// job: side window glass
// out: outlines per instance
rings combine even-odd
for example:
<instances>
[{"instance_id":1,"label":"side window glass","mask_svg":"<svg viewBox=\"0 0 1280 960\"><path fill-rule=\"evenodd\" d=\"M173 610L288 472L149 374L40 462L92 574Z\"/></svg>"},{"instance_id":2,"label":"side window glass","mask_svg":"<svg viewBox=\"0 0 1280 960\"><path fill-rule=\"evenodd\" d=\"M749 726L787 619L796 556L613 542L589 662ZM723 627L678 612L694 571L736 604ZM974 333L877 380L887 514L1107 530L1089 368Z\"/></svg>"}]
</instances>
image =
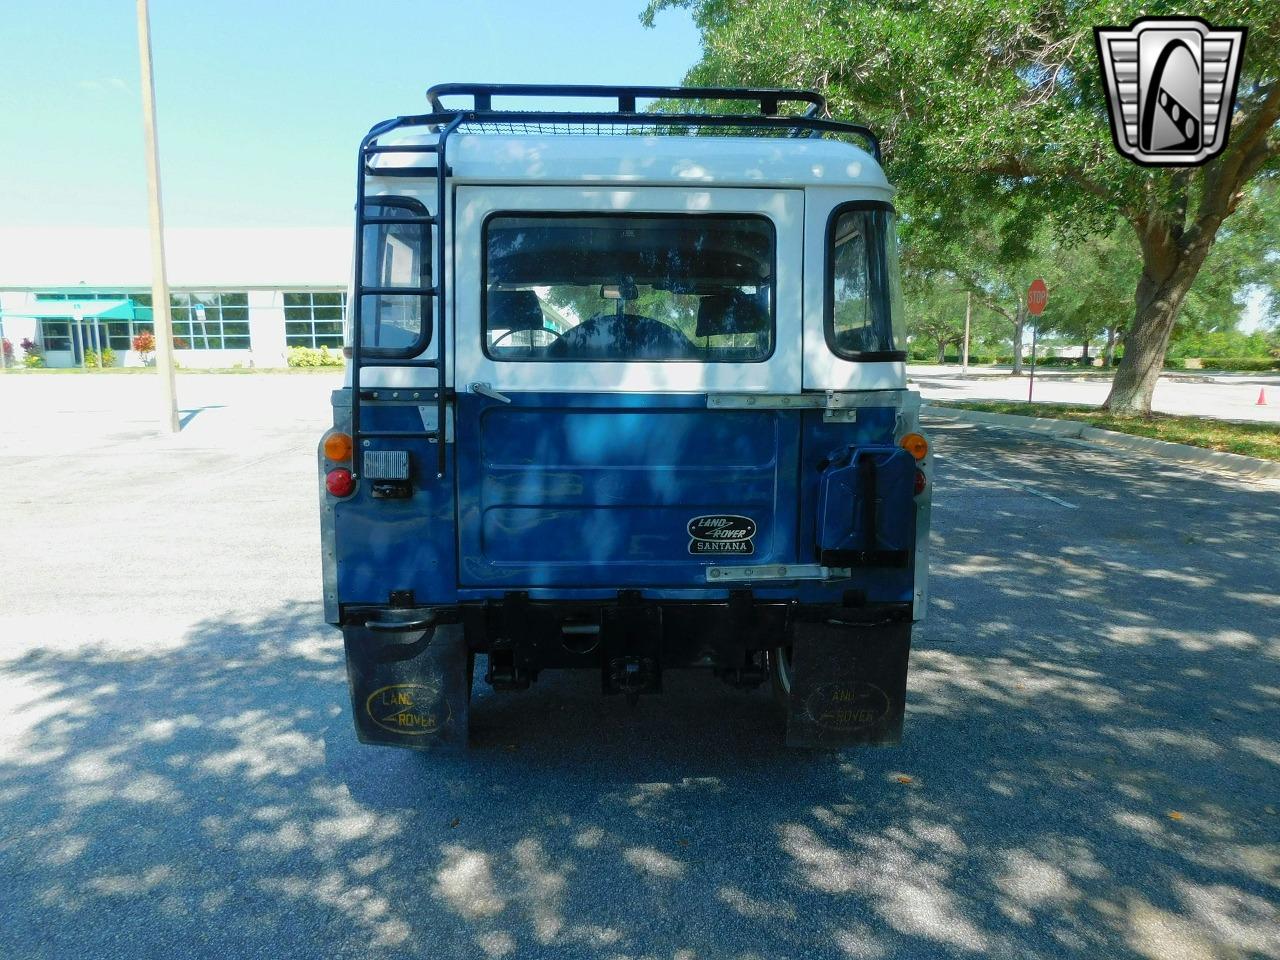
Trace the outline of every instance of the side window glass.
<instances>
[{"instance_id":1,"label":"side window glass","mask_svg":"<svg viewBox=\"0 0 1280 960\"><path fill-rule=\"evenodd\" d=\"M364 285L384 288L384 292L365 295L362 300L362 348L391 353L418 352L429 344L431 335L432 300L418 293L395 293L395 289L411 289L431 286L431 241L429 224L412 222L414 218L426 216L421 207L387 203L371 203L366 206L366 216L371 218L402 219L406 222L370 223L364 227L362 275Z\"/></svg>"},{"instance_id":2,"label":"side window glass","mask_svg":"<svg viewBox=\"0 0 1280 960\"><path fill-rule=\"evenodd\" d=\"M826 339L832 351L845 359L856 360L901 359L900 353L905 347L896 240L892 211L878 207L847 210L834 215L829 231L829 283L825 322Z\"/></svg>"},{"instance_id":3,"label":"side window glass","mask_svg":"<svg viewBox=\"0 0 1280 960\"><path fill-rule=\"evenodd\" d=\"M871 313L865 213L853 212L840 215L833 230L831 312L829 337L837 354L851 354L878 349Z\"/></svg>"}]
</instances>

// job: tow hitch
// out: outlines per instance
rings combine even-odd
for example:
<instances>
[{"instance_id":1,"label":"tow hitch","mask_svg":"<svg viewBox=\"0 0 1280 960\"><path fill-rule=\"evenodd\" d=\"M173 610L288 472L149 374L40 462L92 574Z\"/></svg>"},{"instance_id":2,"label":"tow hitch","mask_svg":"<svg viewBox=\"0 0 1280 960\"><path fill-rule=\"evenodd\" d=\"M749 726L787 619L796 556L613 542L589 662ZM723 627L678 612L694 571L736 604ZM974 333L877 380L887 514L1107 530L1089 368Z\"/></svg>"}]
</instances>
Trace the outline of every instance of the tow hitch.
<instances>
[{"instance_id":1,"label":"tow hitch","mask_svg":"<svg viewBox=\"0 0 1280 960\"><path fill-rule=\"evenodd\" d=\"M626 694L629 703L636 704L641 693L649 693L660 692L660 674L655 663L651 658L630 656L613 659L609 662L605 688L606 692Z\"/></svg>"}]
</instances>

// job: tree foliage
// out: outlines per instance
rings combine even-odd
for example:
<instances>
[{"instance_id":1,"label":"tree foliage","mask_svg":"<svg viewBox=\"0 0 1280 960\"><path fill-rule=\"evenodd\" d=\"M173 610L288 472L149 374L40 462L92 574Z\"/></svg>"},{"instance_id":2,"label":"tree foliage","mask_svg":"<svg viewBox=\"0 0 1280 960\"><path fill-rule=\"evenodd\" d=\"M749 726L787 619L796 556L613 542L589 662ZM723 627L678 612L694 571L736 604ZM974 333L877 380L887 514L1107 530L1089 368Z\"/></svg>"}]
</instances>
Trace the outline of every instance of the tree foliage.
<instances>
[{"instance_id":1,"label":"tree foliage","mask_svg":"<svg viewBox=\"0 0 1280 960\"><path fill-rule=\"evenodd\" d=\"M1133 285L1125 355L1109 403L1118 410L1147 412L1175 321L1223 225L1259 201L1249 184L1272 181L1280 163L1280 5L1271 0L1224 0L1197 4L1193 12L1216 25L1249 27L1230 142L1223 154L1199 168L1142 168L1119 156L1112 143L1092 30L1099 25L1126 25L1140 15L1183 15L1187 8L1169 3L985 0L944 2L865 2L842 0L652 0L642 17L650 24L664 7L689 7L703 36L703 58L688 74L689 83L811 87L825 92L835 113L859 118L881 132L889 175L903 192L903 204L918 224L934 226L956 246L964 244L964 226L992 214L1006 264L1014 269L1031 258L1030 243L1047 225L1062 244L1112 233L1117 220L1127 224L1137 248L1139 267Z\"/></svg>"}]
</instances>

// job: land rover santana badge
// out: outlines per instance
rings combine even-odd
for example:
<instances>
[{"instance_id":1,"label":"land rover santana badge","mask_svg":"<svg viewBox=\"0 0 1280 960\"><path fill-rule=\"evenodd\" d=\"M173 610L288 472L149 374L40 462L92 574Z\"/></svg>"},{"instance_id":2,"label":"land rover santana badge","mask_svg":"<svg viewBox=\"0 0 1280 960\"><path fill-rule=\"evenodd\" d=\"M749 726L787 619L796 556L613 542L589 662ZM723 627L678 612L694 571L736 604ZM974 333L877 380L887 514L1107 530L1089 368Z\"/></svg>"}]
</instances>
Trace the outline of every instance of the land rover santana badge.
<instances>
[{"instance_id":1,"label":"land rover santana badge","mask_svg":"<svg viewBox=\"0 0 1280 960\"><path fill-rule=\"evenodd\" d=\"M757 530L756 522L750 518L738 515L707 515L692 518L688 524L688 532L690 536L689 551L691 555L735 555L748 556L754 554L753 539Z\"/></svg>"}]
</instances>

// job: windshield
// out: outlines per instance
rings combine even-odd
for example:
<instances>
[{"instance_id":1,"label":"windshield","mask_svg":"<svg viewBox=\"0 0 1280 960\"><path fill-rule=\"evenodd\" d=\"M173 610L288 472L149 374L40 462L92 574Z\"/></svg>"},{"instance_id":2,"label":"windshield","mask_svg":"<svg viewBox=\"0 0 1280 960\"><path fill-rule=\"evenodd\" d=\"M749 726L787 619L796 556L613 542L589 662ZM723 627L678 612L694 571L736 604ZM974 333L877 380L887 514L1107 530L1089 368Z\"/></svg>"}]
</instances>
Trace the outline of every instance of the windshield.
<instances>
[{"instance_id":1,"label":"windshield","mask_svg":"<svg viewBox=\"0 0 1280 960\"><path fill-rule=\"evenodd\" d=\"M498 360L655 361L758 362L772 353L774 322L774 229L767 218L743 215L673 215L556 214L491 217L486 224L484 332L486 354Z\"/></svg>"}]
</instances>

